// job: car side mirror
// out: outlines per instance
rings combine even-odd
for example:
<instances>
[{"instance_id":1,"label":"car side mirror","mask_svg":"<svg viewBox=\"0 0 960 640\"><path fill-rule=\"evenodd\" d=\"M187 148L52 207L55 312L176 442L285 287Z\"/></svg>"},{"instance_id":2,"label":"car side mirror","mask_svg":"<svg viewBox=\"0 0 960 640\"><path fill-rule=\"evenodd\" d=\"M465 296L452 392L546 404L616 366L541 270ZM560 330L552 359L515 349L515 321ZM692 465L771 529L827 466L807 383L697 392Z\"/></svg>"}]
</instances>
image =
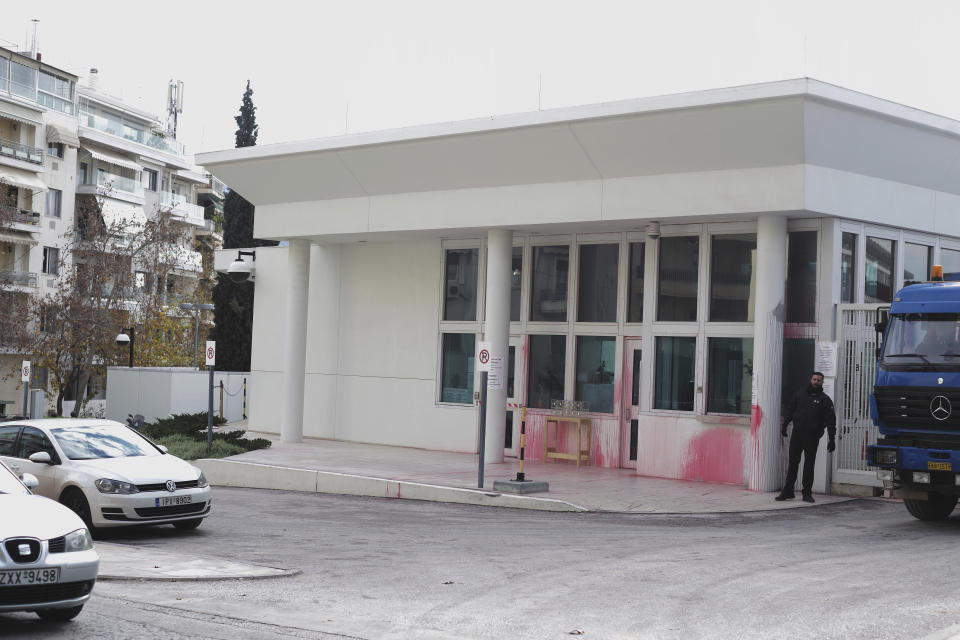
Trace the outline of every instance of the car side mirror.
<instances>
[{"instance_id":1,"label":"car side mirror","mask_svg":"<svg viewBox=\"0 0 960 640\"><path fill-rule=\"evenodd\" d=\"M27 473L21 474L21 480L26 487L32 491L39 486L39 480L33 474Z\"/></svg>"},{"instance_id":2,"label":"car side mirror","mask_svg":"<svg viewBox=\"0 0 960 640\"><path fill-rule=\"evenodd\" d=\"M52 459L49 453L45 451L39 451L41 452L36 452L30 455L28 458L31 462L45 464L52 464Z\"/></svg>"},{"instance_id":3,"label":"car side mirror","mask_svg":"<svg viewBox=\"0 0 960 640\"><path fill-rule=\"evenodd\" d=\"M164 454L168 453L168 447L165 447L167 446L160 444L162 445L158 445L158 447Z\"/></svg>"}]
</instances>

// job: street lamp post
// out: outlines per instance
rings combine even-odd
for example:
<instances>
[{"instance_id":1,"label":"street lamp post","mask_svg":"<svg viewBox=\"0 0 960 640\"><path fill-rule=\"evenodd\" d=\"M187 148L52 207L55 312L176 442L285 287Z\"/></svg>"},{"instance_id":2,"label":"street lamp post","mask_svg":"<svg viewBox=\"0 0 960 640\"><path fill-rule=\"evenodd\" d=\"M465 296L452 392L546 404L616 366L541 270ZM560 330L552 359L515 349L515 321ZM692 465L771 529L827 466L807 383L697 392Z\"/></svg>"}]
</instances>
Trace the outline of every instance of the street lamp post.
<instances>
[{"instance_id":1,"label":"street lamp post","mask_svg":"<svg viewBox=\"0 0 960 640\"><path fill-rule=\"evenodd\" d=\"M121 329L121 333L116 336L116 343L120 346L129 345L129 368L133 368L133 357L134 351L135 331L133 326Z\"/></svg>"},{"instance_id":2,"label":"street lamp post","mask_svg":"<svg viewBox=\"0 0 960 640\"><path fill-rule=\"evenodd\" d=\"M194 359L194 368L198 369L197 353L198 351L198 339L199 317L200 312L203 311L214 310L214 304L198 303L182 303L180 306L183 310L192 311L195 317L194 350L193 349Z\"/></svg>"}]
</instances>

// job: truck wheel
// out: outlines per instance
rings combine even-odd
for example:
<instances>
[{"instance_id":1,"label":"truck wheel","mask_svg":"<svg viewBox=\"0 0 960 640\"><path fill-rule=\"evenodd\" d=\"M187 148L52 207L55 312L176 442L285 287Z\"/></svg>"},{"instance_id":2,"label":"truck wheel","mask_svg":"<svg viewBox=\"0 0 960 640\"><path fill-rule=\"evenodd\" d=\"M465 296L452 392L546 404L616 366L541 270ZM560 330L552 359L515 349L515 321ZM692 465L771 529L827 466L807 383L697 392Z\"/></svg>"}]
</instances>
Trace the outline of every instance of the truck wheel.
<instances>
[{"instance_id":1,"label":"truck wheel","mask_svg":"<svg viewBox=\"0 0 960 640\"><path fill-rule=\"evenodd\" d=\"M957 496L948 496L930 493L927 501L922 500L904 499L904 504L911 515L923 521L938 521L946 519L952 512L958 501Z\"/></svg>"}]
</instances>

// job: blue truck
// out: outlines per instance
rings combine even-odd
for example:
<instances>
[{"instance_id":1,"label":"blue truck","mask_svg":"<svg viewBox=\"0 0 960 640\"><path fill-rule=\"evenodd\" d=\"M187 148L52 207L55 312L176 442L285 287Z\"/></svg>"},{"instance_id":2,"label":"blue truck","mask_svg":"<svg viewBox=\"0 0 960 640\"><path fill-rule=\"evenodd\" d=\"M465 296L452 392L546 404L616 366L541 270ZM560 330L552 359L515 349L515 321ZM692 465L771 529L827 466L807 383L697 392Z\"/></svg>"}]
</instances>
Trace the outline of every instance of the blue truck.
<instances>
[{"instance_id":1,"label":"blue truck","mask_svg":"<svg viewBox=\"0 0 960 640\"><path fill-rule=\"evenodd\" d=\"M952 513L960 495L960 282L933 281L906 286L897 293L889 308L879 310L877 353L878 359L874 390L870 398L871 416L880 433L877 444L868 447L867 463L877 468L878 478L902 500L910 514L921 520L944 520ZM934 266L934 279L939 277L938 268Z\"/></svg>"}]
</instances>

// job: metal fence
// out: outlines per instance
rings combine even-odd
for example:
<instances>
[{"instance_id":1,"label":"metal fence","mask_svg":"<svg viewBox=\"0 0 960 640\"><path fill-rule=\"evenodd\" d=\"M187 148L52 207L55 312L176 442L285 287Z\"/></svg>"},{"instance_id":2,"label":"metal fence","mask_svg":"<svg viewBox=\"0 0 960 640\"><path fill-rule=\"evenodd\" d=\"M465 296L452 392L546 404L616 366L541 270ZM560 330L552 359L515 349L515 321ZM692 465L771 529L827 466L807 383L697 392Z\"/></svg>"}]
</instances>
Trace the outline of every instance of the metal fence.
<instances>
[{"instance_id":1,"label":"metal fence","mask_svg":"<svg viewBox=\"0 0 960 640\"><path fill-rule=\"evenodd\" d=\"M877 344L874 325L877 320L877 305L858 305L848 304L838 306L838 369L836 381L835 398L837 414L837 450L834 457L835 481L873 486L877 484L874 471L866 466L866 447L877 442L878 432L871 419L869 397L872 392L876 370L876 351Z\"/></svg>"}]
</instances>

